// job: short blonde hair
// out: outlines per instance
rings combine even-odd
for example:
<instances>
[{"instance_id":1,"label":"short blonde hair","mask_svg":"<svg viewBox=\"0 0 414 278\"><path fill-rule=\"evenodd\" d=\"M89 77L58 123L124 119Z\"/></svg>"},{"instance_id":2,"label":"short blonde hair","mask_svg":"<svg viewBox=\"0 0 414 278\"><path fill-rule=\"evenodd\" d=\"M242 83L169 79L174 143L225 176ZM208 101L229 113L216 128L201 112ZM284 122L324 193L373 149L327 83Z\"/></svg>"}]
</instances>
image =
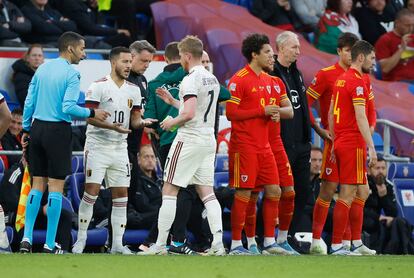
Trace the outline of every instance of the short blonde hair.
<instances>
[{"instance_id":1,"label":"short blonde hair","mask_svg":"<svg viewBox=\"0 0 414 278\"><path fill-rule=\"evenodd\" d=\"M293 32L289 31L285 31L281 33L276 37L276 45L278 50L287 40L291 38L295 38L298 39L298 35Z\"/></svg>"},{"instance_id":2,"label":"short blonde hair","mask_svg":"<svg viewBox=\"0 0 414 278\"><path fill-rule=\"evenodd\" d=\"M192 54L195 58L201 58L203 54L203 44L201 40L197 37L195 36L187 35L186 37L181 40L178 44L178 48L181 53L188 53Z\"/></svg>"}]
</instances>

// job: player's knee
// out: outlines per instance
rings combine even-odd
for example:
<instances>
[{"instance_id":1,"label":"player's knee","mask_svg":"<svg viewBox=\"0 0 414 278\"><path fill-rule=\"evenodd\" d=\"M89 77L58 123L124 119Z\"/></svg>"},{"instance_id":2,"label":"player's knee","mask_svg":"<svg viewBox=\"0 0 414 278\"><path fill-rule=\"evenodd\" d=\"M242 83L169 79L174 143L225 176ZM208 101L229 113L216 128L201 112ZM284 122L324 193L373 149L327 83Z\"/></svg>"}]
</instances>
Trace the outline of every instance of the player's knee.
<instances>
[{"instance_id":1,"label":"player's knee","mask_svg":"<svg viewBox=\"0 0 414 278\"><path fill-rule=\"evenodd\" d=\"M364 200L364 201L368 199L369 195L369 187L365 185L361 186L359 186L357 191L356 196L357 197L360 199Z\"/></svg>"},{"instance_id":2,"label":"player's knee","mask_svg":"<svg viewBox=\"0 0 414 278\"><path fill-rule=\"evenodd\" d=\"M332 199L335 193L337 188L337 184L336 183L328 182L323 182L321 185L320 189L319 198L325 201L330 202Z\"/></svg>"},{"instance_id":3,"label":"player's knee","mask_svg":"<svg viewBox=\"0 0 414 278\"><path fill-rule=\"evenodd\" d=\"M280 197L281 195L281 190L280 186L274 185L270 186L266 186L265 189L265 197L272 198L276 197Z\"/></svg>"}]
</instances>

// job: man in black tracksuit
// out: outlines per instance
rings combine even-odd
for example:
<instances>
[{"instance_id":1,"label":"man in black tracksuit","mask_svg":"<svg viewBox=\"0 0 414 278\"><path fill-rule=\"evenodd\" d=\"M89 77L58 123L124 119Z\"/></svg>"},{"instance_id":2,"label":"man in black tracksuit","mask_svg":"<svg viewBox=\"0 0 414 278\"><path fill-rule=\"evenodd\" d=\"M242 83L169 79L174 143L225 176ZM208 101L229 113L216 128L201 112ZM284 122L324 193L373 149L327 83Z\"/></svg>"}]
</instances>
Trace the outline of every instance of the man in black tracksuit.
<instances>
[{"instance_id":1,"label":"man in black tracksuit","mask_svg":"<svg viewBox=\"0 0 414 278\"><path fill-rule=\"evenodd\" d=\"M275 58L274 70L270 73L282 79L286 87L286 91L294 109L294 118L281 120L281 134L284 146L290 162L294 179L294 188L296 193L295 200L295 209L289 233L293 237L297 230L298 223L300 223L307 200L310 193L309 181L310 171L311 129L306 94L306 90L301 73L296 66L296 61L299 54L299 41L297 35L290 31L286 31L278 35L276 42L278 54Z\"/></svg>"}]
</instances>

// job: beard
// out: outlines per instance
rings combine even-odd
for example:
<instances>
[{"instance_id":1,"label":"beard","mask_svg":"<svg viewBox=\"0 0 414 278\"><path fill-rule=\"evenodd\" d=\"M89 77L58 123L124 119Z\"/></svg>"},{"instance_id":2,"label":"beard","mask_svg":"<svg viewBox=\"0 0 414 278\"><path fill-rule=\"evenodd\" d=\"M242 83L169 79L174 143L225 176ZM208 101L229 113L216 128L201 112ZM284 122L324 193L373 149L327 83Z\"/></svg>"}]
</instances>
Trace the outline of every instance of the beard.
<instances>
[{"instance_id":1,"label":"beard","mask_svg":"<svg viewBox=\"0 0 414 278\"><path fill-rule=\"evenodd\" d=\"M361 67L363 68L361 68L363 73L367 74L371 72L371 68Z\"/></svg>"},{"instance_id":2,"label":"beard","mask_svg":"<svg viewBox=\"0 0 414 278\"><path fill-rule=\"evenodd\" d=\"M384 184L386 180L386 178L383 174L379 174L375 176L374 175L373 179L375 183L375 184L380 185Z\"/></svg>"},{"instance_id":3,"label":"beard","mask_svg":"<svg viewBox=\"0 0 414 278\"><path fill-rule=\"evenodd\" d=\"M129 74L129 72L125 77L125 75L124 71L119 69L120 68L115 68L115 72L117 76L121 79L125 79L128 78Z\"/></svg>"}]
</instances>

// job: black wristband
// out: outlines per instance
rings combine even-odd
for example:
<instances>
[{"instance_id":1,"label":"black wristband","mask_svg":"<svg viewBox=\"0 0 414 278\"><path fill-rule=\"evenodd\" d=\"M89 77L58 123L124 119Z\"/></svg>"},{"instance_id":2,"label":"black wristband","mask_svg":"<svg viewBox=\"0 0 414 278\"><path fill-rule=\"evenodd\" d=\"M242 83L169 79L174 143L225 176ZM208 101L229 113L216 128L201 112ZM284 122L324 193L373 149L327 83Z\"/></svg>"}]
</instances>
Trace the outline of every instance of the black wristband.
<instances>
[{"instance_id":1,"label":"black wristband","mask_svg":"<svg viewBox=\"0 0 414 278\"><path fill-rule=\"evenodd\" d=\"M93 108L89 108L90 112L90 114L88 118L94 118L95 116L95 110Z\"/></svg>"}]
</instances>

